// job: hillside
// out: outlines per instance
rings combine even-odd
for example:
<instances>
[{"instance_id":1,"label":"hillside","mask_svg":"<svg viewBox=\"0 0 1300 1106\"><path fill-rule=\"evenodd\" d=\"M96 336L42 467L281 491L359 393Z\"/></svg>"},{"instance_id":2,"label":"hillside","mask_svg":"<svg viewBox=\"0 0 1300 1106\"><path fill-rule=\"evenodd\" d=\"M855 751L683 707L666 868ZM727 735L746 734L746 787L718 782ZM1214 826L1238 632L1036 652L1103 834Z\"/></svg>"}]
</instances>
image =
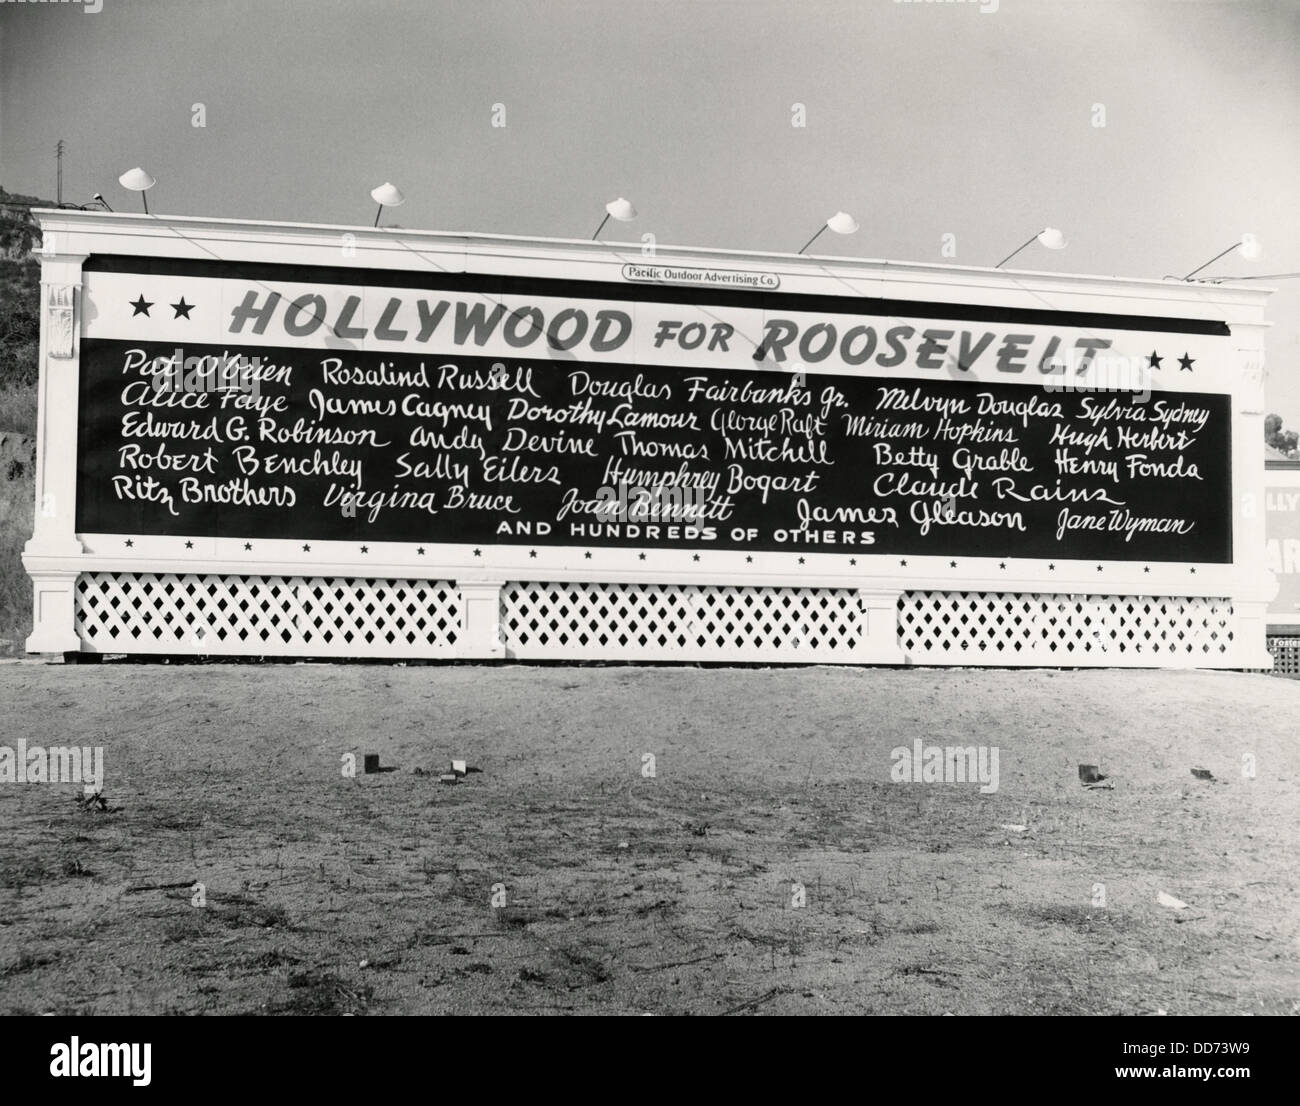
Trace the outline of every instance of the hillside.
<instances>
[{"instance_id":1,"label":"hillside","mask_svg":"<svg viewBox=\"0 0 1300 1106\"><path fill-rule=\"evenodd\" d=\"M20 650L30 627L30 586L19 559L23 545L32 532L39 337L40 263L31 251L41 243L39 229L29 216L30 206L54 206L52 202L31 196L9 193L0 187L0 656Z\"/></svg>"}]
</instances>

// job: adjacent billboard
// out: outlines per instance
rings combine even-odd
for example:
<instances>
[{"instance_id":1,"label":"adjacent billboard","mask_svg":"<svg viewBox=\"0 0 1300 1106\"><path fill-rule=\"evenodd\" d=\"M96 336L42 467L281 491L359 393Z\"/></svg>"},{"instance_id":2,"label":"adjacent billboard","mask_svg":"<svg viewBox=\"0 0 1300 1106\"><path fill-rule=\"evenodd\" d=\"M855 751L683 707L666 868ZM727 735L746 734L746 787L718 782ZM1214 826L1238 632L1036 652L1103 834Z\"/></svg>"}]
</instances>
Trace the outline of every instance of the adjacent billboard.
<instances>
[{"instance_id":1,"label":"adjacent billboard","mask_svg":"<svg viewBox=\"0 0 1300 1106\"><path fill-rule=\"evenodd\" d=\"M1294 633L1300 626L1300 465L1293 463L1268 464L1265 480L1264 492L1267 565L1278 581L1278 592L1269 605L1267 620L1271 632Z\"/></svg>"}]
</instances>

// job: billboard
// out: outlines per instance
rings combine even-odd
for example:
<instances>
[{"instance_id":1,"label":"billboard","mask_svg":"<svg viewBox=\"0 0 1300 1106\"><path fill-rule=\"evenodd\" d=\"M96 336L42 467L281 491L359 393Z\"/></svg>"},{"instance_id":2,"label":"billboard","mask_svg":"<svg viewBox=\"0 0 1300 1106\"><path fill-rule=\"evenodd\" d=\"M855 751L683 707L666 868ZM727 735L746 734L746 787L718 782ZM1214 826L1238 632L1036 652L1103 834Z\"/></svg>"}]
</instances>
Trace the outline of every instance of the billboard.
<instances>
[{"instance_id":1,"label":"billboard","mask_svg":"<svg viewBox=\"0 0 1300 1106\"><path fill-rule=\"evenodd\" d=\"M1232 561L1231 396L1197 389L1196 369L1221 355L1222 323L716 289L553 280L91 257L85 269L92 314L81 343L76 527L79 532L450 545L506 545L799 553L1217 563Z\"/></svg>"},{"instance_id":2,"label":"billboard","mask_svg":"<svg viewBox=\"0 0 1300 1106\"><path fill-rule=\"evenodd\" d=\"M1266 290L827 258L414 231L59 210L41 213L43 309L35 528L22 559L34 583L31 651L265 656L892 664L1267 666L1263 620L1275 583L1264 561L1262 351Z\"/></svg>"}]
</instances>

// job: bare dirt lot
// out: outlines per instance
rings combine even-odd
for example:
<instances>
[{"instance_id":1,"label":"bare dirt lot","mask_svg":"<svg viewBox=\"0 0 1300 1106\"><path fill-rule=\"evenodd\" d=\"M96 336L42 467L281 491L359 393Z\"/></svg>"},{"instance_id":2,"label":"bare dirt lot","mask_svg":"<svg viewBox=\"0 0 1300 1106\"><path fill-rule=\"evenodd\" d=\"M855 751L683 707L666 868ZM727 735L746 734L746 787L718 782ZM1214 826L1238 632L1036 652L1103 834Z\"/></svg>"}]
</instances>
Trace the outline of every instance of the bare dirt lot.
<instances>
[{"instance_id":1,"label":"bare dirt lot","mask_svg":"<svg viewBox=\"0 0 1300 1106\"><path fill-rule=\"evenodd\" d=\"M473 667L58 665L23 660L0 665L5 743L103 745L107 810L81 808L77 785L0 784L0 1013L623 1013L1288 1014L1300 1010L1297 683L1261 675L1197 672ZM998 746L1000 786L890 782L891 750L919 738L931 744ZM1097 763L1115 789L1086 789L1078 779L1078 763ZM452 786L438 781L451 756L482 769ZM395 770L362 774L367 751ZM357 754L357 777L344 778L341 757ZM1188 904L1182 911L1157 904L1162 891ZM642 776L644 753L654 754L654 777Z\"/></svg>"}]
</instances>

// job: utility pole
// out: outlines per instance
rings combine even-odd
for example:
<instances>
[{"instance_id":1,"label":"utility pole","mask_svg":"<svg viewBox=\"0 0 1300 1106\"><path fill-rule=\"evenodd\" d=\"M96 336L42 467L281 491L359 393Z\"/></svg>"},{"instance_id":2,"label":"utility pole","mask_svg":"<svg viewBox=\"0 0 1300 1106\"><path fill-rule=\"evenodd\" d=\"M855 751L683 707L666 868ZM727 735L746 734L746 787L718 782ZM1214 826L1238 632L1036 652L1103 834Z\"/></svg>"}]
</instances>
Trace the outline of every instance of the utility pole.
<instances>
[{"instance_id":1,"label":"utility pole","mask_svg":"<svg viewBox=\"0 0 1300 1106\"><path fill-rule=\"evenodd\" d=\"M60 206L62 203L62 164L64 149L64 142L61 138L56 145L57 176L56 201Z\"/></svg>"}]
</instances>

